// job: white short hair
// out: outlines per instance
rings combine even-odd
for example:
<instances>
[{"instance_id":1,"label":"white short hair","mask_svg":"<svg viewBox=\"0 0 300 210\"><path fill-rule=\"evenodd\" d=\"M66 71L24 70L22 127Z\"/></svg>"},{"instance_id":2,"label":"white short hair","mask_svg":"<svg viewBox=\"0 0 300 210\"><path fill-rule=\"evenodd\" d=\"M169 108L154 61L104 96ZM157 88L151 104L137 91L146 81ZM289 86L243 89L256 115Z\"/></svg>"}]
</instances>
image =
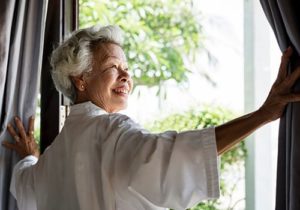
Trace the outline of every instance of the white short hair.
<instances>
[{"instance_id":1,"label":"white short hair","mask_svg":"<svg viewBox=\"0 0 300 210\"><path fill-rule=\"evenodd\" d=\"M52 67L51 73L56 89L61 92L73 102L75 102L76 98L76 91L75 87L72 82L70 76L76 76L81 74L92 70L92 61L93 57L92 46L99 43L105 43L109 42L117 44L121 46L123 42L122 32L120 28L116 26L109 25L104 27L96 26L78 30L72 33L71 36L61 43L52 53L50 62Z\"/></svg>"}]
</instances>

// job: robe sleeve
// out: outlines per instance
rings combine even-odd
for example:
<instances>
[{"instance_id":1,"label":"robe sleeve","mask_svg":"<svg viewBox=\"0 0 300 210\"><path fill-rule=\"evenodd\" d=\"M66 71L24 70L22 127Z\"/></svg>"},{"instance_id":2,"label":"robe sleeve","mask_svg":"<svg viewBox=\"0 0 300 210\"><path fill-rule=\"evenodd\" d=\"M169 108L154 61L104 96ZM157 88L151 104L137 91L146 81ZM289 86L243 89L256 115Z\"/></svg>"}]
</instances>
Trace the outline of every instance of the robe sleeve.
<instances>
[{"instance_id":1,"label":"robe sleeve","mask_svg":"<svg viewBox=\"0 0 300 210\"><path fill-rule=\"evenodd\" d=\"M30 155L19 161L14 167L14 168L11 181L10 190L10 191L15 198L16 198L19 210L35 210L37 209L34 191L34 165L37 163L38 159L34 156Z\"/></svg>"},{"instance_id":2,"label":"robe sleeve","mask_svg":"<svg viewBox=\"0 0 300 210\"><path fill-rule=\"evenodd\" d=\"M215 133L215 129L211 128L182 132L178 133L174 131L170 131L158 134L152 134L142 129L136 124L129 119L120 126L122 128L118 140L116 144L114 153L116 158L115 171L118 178L127 184L130 191L142 199L152 203L157 206L165 207L175 209L185 209L193 206L203 200L216 198L219 197L219 190L218 161Z\"/></svg>"}]
</instances>

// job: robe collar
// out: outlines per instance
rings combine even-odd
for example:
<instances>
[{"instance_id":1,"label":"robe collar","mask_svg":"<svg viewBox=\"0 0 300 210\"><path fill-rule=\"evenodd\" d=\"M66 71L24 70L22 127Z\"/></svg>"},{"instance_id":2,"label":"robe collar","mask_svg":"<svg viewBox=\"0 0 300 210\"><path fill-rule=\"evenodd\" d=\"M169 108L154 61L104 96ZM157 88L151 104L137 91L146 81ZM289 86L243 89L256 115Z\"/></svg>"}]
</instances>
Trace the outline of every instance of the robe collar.
<instances>
[{"instance_id":1,"label":"robe collar","mask_svg":"<svg viewBox=\"0 0 300 210\"><path fill-rule=\"evenodd\" d=\"M86 102L85 102L77 104L71 106L70 111L70 115L80 115L84 114L85 115L96 115L109 114L106 111L94 104L90 101Z\"/></svg>"}]
</instances>

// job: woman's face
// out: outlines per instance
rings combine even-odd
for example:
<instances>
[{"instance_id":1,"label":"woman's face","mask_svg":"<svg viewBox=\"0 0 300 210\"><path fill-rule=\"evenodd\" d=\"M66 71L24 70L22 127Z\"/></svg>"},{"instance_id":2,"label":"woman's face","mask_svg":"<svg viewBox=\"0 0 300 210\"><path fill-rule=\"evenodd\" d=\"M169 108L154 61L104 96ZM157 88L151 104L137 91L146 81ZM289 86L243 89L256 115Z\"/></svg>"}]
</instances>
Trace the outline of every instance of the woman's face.
<instances>
[{"instance_id":1,"label":"woman's face","mask_svg":"<svg viewBox=\"0 0 300 210\"><path fill-rule=\"evenodd\" d=\"M129 93L131 92L133 83L130 74L129 76L127 61L124 52L121 47L115 44L111 43L101 43L94 51L94 55L93 66L92 71L84 74L83 76L85 83L85 91L87 99L105 110L110 113L117 112L126 108Z\"/></svg>"}]
</instances>

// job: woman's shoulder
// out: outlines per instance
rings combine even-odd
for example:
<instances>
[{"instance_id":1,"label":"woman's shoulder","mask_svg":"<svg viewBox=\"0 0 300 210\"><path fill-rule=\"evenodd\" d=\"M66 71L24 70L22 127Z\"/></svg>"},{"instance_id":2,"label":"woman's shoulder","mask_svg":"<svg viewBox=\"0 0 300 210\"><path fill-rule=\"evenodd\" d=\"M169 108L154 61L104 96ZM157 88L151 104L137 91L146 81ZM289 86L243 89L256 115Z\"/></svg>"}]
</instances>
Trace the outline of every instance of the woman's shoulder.
<instances>
[{"instance_id":1,"label":"woman's shoulder","mask_svg":"<svg viewBox=\"0 0 300 210\"><path fill-rule=\"evenodd\" d=\"M90 122L88 123L94 124L98 124L102 126L106 125L115 126L113 127L119 126L125 124L131 124L138 125L130 117L124 114L118 113L105 113L107 114L103 114L95 116L90 116L87 118L85 119Z\"/></svg>"},{"instance_id":2,"label":"woman's shoulder","mask_svg":"<svg viewBox=\"0 0 300 210\"><path fill-rule=\"evenodd\" d=\"M124 114L118 113L110 113L106 114L97 116L92 119L93 120L92 124L90 124L89 128L94 128L96 132L99 135L103 137L103 139L107 139L107 137L112 135L116 136L130 132L130 133L134 131L138 132L143 130L143 128L137 123L128 116Z\"/></svg>"},{"instance_id":3,"label":"woman's shoulder","mask_svg":"<svg viewBox=\"0 0 300 210\"><path fill-rule=\"evenodd\" d=\"M111 113L107 115L107 120L108 120L110 124L115 125L117 125L119 127L126 125L133 125L137 126L138 124L132 119L128 116L124 114L118 113Z\"/></svg>"}]
</instances>

